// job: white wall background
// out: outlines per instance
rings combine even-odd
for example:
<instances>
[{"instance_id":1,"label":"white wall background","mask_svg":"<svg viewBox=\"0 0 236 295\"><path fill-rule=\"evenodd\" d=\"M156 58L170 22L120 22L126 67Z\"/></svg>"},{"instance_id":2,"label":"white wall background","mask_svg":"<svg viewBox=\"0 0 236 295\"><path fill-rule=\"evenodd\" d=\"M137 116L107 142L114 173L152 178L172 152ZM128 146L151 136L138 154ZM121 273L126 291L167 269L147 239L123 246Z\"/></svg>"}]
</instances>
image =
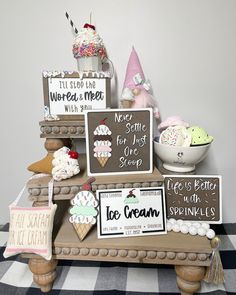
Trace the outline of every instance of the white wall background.
<instances>
[{"instance_id":1,"label":"white wall background","mask_svg":"<svg viewBox=\"0 0 236 295\"><path fill-rule=\"evenodd\" d=\"M65 1L59 0L41 1L23 0L19 1L9 0L1 2L0 18L1 104L0 109L1 143L0 164L1 162L0 223L9 221L7 204L13 201L30 174L26 169L28 165L45 156L44 140L39 137L40 133L38 122L43 119L43 97L41 76L42 70L76 70L76 63L71 53L72 37L70 27L64 15L67 10L79 29L88 20L91 11L98 32L104 40L110 58L113 62L117 73L117 88L120 95L127 63L133 44L138 52L146 76L150 79L160 107L162 118L175 114L180 115L189 122L203 127L216 138L207 158L200 170L204 174L221 174L223 178L223 222L236 222L235 205L235 170L236 122L235 111L236 89L236 0L121 0L117 1L101 0L77 0Z\"/></svg>"}]
</instances>

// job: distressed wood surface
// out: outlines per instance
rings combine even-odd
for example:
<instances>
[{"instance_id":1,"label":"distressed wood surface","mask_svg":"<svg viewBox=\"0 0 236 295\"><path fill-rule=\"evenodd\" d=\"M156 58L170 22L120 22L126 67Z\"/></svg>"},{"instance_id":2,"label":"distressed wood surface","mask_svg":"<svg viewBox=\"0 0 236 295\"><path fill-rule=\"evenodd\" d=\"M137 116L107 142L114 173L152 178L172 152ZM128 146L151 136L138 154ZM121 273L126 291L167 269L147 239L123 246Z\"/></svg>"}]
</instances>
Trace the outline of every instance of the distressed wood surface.
<instances>
[{"instance_id":1,"label":"distressed wood surface","mask_svg":"<svg viewBox=\"0 0 236 295\"><path fill-rule=\"evenodd\" d=\"M105 261L120 262L148 263L155 264L187 265L188 266L210 266L210 258L212 251L210 241L205 237L186 235L179 233L170 232L166 235L138 237L117 238L103 239L98 239L97 236L96 225L84 240L80 241L72 225L69 221L68 206L67 206L64 215L62 225L60 225L53 243L53 257L57 259ZM35 255L24 254L25 257L35 257Z\"/></svg>"},{"instance_id":2,"label":"distressed wood surface","mask_svg":"<svg viewBox=\"0 0 236 295\"><path fill-rule=\"evenodd\" d=\"M71 120L67 121L63 120L53 121L43 121L39 122L41 132L40 137L43 138L85 138L85 128L84 115L81 115L82 119L78 120Z\"/></svg>"}]
</instances>

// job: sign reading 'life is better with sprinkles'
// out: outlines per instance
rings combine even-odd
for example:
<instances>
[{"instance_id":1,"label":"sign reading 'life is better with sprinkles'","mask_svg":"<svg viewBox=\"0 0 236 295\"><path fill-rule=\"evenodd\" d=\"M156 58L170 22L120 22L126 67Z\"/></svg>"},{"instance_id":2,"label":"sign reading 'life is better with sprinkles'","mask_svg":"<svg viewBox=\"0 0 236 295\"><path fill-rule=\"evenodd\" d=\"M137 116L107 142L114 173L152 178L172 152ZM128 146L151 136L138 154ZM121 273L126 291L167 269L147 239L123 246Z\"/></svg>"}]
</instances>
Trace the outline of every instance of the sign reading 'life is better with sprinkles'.
<instances>
[{"instance_id":1,"label":"sign reading 'life is better with sprinkles'","mask_svg":"<svg viewBox=\"0 0 236 295\"><path fill-rule=\"evenodd\" d=\"M165 188L167 212L167 217L170 218L187 220L194 221L203 221L211 223L222 223L222 207L221 184L221 176L213 176L199 175L195 176L177 175L166 175L164 180Z\"/></svg>"}]
</instances>

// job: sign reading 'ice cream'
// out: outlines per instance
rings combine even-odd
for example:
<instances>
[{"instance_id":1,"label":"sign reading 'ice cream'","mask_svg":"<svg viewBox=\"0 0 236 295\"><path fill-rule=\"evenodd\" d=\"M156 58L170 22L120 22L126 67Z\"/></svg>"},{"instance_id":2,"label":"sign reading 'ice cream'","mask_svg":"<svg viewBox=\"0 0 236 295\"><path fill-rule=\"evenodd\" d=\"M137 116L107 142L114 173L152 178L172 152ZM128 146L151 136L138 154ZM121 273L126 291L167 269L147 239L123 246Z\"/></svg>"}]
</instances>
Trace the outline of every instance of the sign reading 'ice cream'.
<instances>
[{"instance_id":1,"label":"sign reading 'ice cream'","mask_svg":"<svg viewBox=\"0 0 236 295\"><path fill-rule=\"evenodd\" d=\"M86 138L87 160L87 165L88 175L103 175L137 173L151 173L153 168L152 165L152 113L151 109L111 109L113 110L99 111L88 111L85 117L86 121Z\"/></svg>"},{"instance_id":2,"label":"sign reading 'ice cream'","mask_svg":"<svg viewBox=\"0 0 236 295\"><path fill-rule=\"evenodd\" d=\"M78 116L81 116L86 110L101 109L105 109L110 106L110 81L108 78L86 77L80 78L79 74L75 72L71 74L66 74L61 77L61 75L45 77L43 77L44 94L45 112L45 116L57 116L63 119L74 119Z\"/></svg>"},{"instance_id":3,"label":"sign reading 'ice cream'","mask_svg":"<svg viewBox=\"0 0 236 295\"><path fill-rule=\"evenodd\" d=\"M221 176L206 176L202 175L194 176L177 175L179 176L171 175L167 175L166 174L164 183L165 183L166 202L167 208L167 217L170 218L187 220L194 221L206 221L210 223L222 223L222 208L221 185Z\"/></svg>"},{"instance_id":4,"label":"sign reading 'ice cream'","mask_svg":"<svg viewBox=\"0 0 236 295\"><path fill-rule=\"evenodd\" d=\"M151 188L143 188L104 190L97 190L96 194L99 201L98 233L98 238L106 238L117 237L134 236L157 235L166 233L165 201L163 187L153 187Z\"/></svg>"}]
</instances>

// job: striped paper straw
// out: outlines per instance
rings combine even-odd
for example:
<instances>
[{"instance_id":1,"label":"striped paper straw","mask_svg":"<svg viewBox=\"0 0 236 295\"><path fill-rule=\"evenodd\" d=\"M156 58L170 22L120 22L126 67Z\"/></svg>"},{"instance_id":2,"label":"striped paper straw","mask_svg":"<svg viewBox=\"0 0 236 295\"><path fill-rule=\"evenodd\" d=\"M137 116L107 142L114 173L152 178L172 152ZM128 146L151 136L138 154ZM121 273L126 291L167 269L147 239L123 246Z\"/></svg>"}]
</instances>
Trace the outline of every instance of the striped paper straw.
<instances>
[{"instance_id":1,"label":"striped paper straw","mask_svg":"<svg viewBox=\"0 0 236 295\"><path fill-rule=\"evenodd\" d=\"M78 31L70 17L68 13L66 12L65 14L67 19L68 19L69 22L72 28L77 35L78 33Z\"/></svg>"}]
</instances>

